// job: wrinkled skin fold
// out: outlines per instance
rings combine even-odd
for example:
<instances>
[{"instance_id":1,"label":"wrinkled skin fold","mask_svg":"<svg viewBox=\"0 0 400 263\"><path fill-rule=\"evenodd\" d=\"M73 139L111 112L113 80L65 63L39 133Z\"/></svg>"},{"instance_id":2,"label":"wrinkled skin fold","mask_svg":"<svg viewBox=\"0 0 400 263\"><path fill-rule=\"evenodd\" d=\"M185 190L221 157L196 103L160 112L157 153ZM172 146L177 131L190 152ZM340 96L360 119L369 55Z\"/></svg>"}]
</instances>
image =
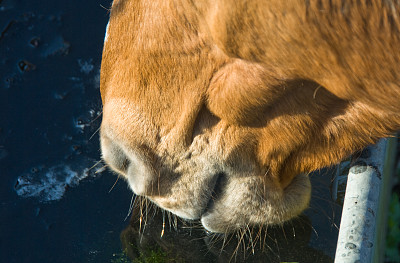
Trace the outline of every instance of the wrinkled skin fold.
<instances>
[{"instance_id":1,"label":"wrinkled skin fold","mask_svg":"<svg viewBox=\"0 0 400 263\"><path fill-rule=\"evenodd\" d=\"M268 225L279 224L299 215L308 205L311 187L307 175L312 171L337 163L352 153L400 128L400 90L399 86L400 46L399 4L391 1L287 1L241 0L197 1L172 0L168 1L114 0L112 7L104 45L101 70L101 91L103 106L103 119L101 127L101 143L102 157L111 168L125 178L133 192L148 198L160 207L186 219L200 219L205 229L214 232L226 232L252 225Z\"/></svg>"}]
</instances>

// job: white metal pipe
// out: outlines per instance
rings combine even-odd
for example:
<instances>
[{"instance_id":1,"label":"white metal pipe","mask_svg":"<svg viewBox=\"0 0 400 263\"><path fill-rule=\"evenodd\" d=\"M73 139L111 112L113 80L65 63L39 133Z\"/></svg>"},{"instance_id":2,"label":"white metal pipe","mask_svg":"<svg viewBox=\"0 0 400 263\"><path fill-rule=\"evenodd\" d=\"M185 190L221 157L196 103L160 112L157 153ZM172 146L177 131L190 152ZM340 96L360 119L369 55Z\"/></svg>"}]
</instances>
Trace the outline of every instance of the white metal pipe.
<instances>
[{"instance_id":1,"label":"white metal pipe","mask_svg":"<svg viewBox=\"0 0 400 263\"><path fill-rule=\"evenodd\" d=\"M346 191L342 215L335 259L335 263L378 262L382 260L386 227L387 199L390 192L391 173L393 165L394 156L393 151L395 143L389 139L382 139L376 144L366 148L351 167L348 176Z\"/></svg>"}]
</instances>

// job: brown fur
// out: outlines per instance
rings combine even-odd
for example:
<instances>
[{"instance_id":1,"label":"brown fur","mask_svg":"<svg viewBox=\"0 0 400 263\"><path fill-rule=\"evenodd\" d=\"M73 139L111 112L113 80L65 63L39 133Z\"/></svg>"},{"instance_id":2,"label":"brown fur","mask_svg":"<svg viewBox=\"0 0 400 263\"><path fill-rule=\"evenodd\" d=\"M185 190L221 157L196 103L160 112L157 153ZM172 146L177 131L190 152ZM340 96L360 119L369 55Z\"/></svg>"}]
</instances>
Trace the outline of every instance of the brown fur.
<instances>
[{"instance_id":1,"label":"brown fur","mask_svg":"<svg viewBox=\"0 0 400 263\"><path fill-rule=\"evenodd\" d=\"M101 75L101 89L104 111L101 135L103 156L113 169L124 175L135 193L148 197L160 206L186 218L201 218L204 226L211 231L221 232L251 224L273 224L285 221L300 213L307 206L310 190L309 182L304 174L336 163L354 152L400 128L400 8L396 1L353 1L323 0L317 1L243 0L193 1L175 0L115 0L112 7L107 39L104 48Z\"/></svg>"}]
</instances>

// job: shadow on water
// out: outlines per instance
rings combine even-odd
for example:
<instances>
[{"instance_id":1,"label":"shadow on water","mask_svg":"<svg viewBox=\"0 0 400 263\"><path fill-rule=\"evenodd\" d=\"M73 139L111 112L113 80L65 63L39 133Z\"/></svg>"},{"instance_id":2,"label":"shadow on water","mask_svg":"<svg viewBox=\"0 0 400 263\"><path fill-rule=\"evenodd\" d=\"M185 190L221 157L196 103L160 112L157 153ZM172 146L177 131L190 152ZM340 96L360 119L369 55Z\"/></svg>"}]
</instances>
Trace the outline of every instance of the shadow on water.
<instances>
[{"instance_id":1,"label":"shadow on water","mask_svg":"<svg viewBox=\"0 0 400 263\"><path fill-rule=\"evenodd\" d=\"M201 226L200 222L189 222L178 219L174 216L151 205L146 208L145 201L138 197L137 203L142 203L134 207L129 225L121 234L122 249L126 257L133 262L273 262L333 262L339 222L340 221L341 197L331 191L340 192L334 182L338 172L335 168L322 171L318 174L311 175L314 187L312 200L309 208L304 214L293 220L282 225L265 228L252 228L227 235L207 233ZM337 204L331 199L334 195L337 199Z\"/></svg>"},{"instance_id":2,"label":"shadow on water","mask_svg":"<svg viewBox=\"0 0 400 263\"><path fill-rule=\"evenodd\" d=\"M179 221L170 222L158 208L145 223L140 223L140 212L138 207L134 212L129 225L121 234L121 242L126 255L134 262L146 262L153 260L160 262L282 262L333 262L331 258L319 250L308 245L313 232L311 222L308 217L302 216L281 226L271 227L267 229L251 229L228 235L212 234L207 233L196 225Z\"/></svg>"}]
</instances>

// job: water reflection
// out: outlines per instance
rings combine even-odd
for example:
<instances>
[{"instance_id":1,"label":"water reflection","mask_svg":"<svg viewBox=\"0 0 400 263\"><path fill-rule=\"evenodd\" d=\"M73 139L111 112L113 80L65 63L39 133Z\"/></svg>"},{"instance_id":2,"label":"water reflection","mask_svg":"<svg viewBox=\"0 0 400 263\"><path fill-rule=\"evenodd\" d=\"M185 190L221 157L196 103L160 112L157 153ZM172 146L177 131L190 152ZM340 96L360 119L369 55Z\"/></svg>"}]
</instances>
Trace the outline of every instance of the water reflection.
<instances>
[{"instance_id":1,"label":"water reflection","mask_svg":"<svg viewBox=\"0 0 400 263\"><path fill-rule=\"evenodd\" d=\"M156 209L142 213L138 205L133 211L129 226L121 234L121 240L124 252L134 262L333 262L331 258L326 256L323 252L309 246L309 242L313 231L310 219L304 215L282 226L265 229L253 229L225 236L206 233L200 226L198 222L187 223Z\"/></svg>"}]
</instances>

